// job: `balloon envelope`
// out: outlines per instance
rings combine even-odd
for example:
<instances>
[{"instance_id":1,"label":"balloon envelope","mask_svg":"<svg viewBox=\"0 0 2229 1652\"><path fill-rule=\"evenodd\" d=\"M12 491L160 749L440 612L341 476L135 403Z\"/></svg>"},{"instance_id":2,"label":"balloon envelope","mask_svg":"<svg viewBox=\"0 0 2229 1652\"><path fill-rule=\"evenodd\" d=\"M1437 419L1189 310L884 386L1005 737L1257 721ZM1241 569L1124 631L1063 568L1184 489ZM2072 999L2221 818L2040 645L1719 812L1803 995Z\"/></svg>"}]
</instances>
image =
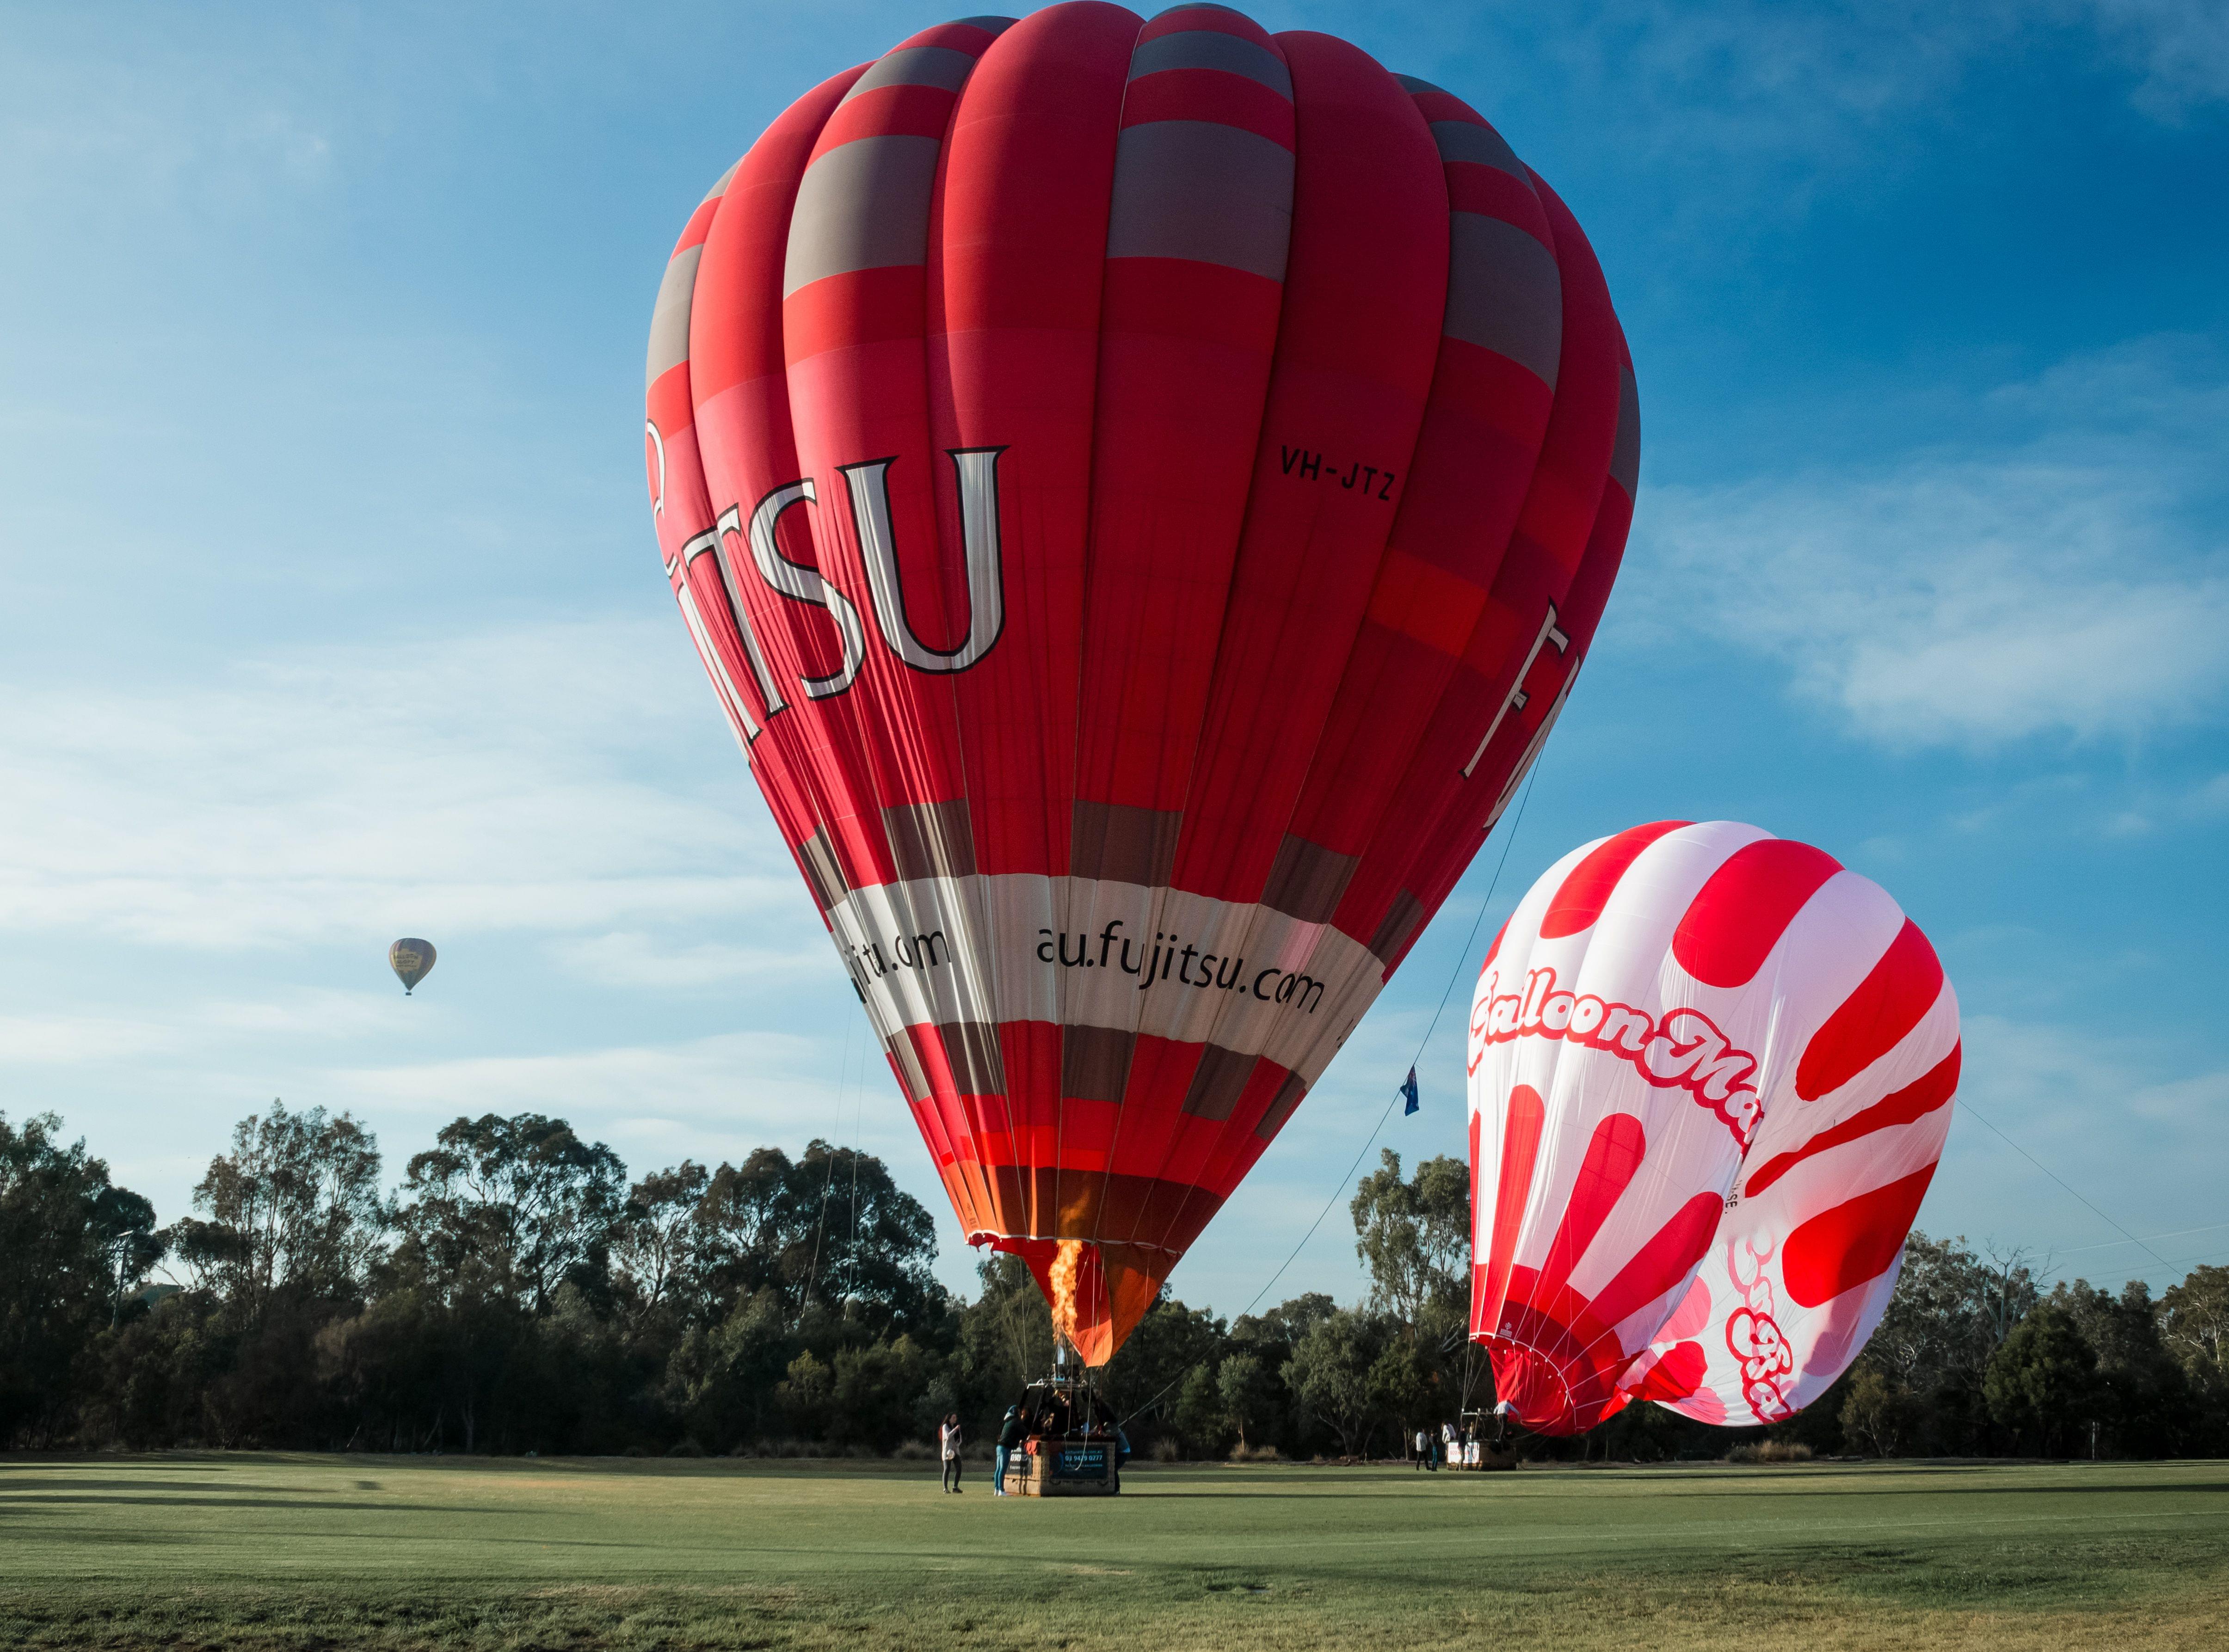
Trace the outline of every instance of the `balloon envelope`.
<instances>
[{"instance_id":1,"label":"balloon envelope","mask_svg":"<svg viewBox=\"0 0 2229 1652\"><path fill-rule=\"evenodd\" d=\"M1269 35L1232 10L1192 6L1153 19L1090 2L933 27L802 96L697 206L670 260L651 328L645 455L660 550L684 623L903 1090L969 1240L1023 1255L1087 1361L1104 1361L1320 1074L1498 818L1564 703L1607 597L1630 518L1640 432L1630 364L1598 266L1571 214L1474 111L1322 34Z\"/></svg>"},{"instance_id":2,"label":"balloon envelope","mask_svg":"<svg viewBox=\"0 0 2229 1652\"><path fill-rule=\"evenodd\" d=\"M1474 1261L1472 1331L1491 1351L1498 1392L1537 1432L1577 1433L1641 1397L1716 1425L1780 1421L1817 1397L1856 1358L1886 1307L1906 1238L1947 1136L1960 1060L1958 1005L1930 945L1884 890L1817 849L1737 823L1661 822L1581 847L1551 868L1523 899L1488 953L1474 1001L1468 1046Z\"/></svg>"},{"instance_id":3,"label":"balloon envelope","mask_svg":"<svg viewBox=\"0 0 2229 1652\"><path fill-rule=\"evenodd\" d=\"M407 995L430 972L436 960L436 951L431 943L417 938L403 938L390 944L389 957L390 966L405 988Z\"/></svg>"}]
</instances>

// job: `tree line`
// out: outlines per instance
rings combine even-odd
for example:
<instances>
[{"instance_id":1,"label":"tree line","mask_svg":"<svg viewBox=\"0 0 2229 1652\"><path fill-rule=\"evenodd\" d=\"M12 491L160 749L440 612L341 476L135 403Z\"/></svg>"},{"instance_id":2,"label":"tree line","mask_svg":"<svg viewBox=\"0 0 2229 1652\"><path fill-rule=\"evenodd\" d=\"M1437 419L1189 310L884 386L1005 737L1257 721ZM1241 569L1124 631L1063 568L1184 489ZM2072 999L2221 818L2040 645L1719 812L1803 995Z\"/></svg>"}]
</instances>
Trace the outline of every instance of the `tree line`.
<instances>
[{"instance_id":1,"label":"tree line","mask_svg":"<svg viewBox=\"0 0 2229 1652\"><path fill-rule=\"evenodd\" d=\"M967 1297L937 1282L934 1221L875 1156L815 1139L796 1159L772 1147L711 1169L691 1161L634 1179L613 1150L541 1114L456 1118L387 1186L379 1145L357 1119L276 1104L241 1121L194 1191L194 1214L166 1226L50 1114L0 1123L0 1448L285 1448L387 1452L883 1454L920 1450L952 1411L985 1443L1006 1405L1051 1365L1052 1327L1043 1298L1017 1258L990 1256ZM2229 1449L2229 1269L2201 1266L2155 1301L2140 1281L2115 1294L2078 1281L2044 1291L2027 1262L1914 1233L1891 1309L1862 1359L1818 1405L1767 1431L1713 1429L1637 1404L1578 1441L1521 1440L1531 1456L1647 1460L1712 1457L1763 1435L1834 1454L2191 1456ZM1102 1374L1136 1451L1159 1457L1391 1456L1413 1431L1493 1406L1489 1364L1468 1337L1469 1191L1467 1166L1444 1156L1404 1168L1391 1150L1359 1185L1350 1207L1370 1293L1352 1305L1310 1292L1229 1322L1164 1293Z\"/></svg>"}]
</instances>

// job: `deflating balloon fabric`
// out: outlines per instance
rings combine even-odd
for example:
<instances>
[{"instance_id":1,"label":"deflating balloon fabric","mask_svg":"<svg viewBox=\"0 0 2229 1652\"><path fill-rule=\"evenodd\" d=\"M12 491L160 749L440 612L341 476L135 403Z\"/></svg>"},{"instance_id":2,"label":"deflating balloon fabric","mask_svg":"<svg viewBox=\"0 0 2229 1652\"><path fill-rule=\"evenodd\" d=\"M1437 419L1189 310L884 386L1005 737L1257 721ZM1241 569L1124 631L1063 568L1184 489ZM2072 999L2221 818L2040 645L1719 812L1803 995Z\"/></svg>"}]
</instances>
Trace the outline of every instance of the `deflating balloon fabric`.
<instances>
[{"instance_id":1,"label":"deflating balloon fabric","mask_svg":"<svg viewBox=\"0 0 2229 1652\"><path fill-rule=\"evenodd\" d=\"M1466 103L1320 33L1269 34L1234 10L1192 5L1153 18L1091 2L935 26L802 95L703 198L673 249L651 325L644 453L658 546L681 618L872 1024L969 1240L1024 1257L1086 1361L1105 1361L1319 1077L1505 809L1577 680L1622 553L1639 462L1638 403L1626 347L1595 258L1566 207Z\"/></svg>"},{"instance_id":2,"label":"deflating balloon fabric","mask_svg":"<svg viewBox=\"0 0 2229 1652\"><path fill-rule=\"evenodd\" d=\"M1957 1000L1929 942L1885 891L1817 848L1733 822L1641 825L1573 850L1532 886L1488 950L1474 999L1468 1047L1474 1246L1471 1333L1490 1350L1497 1392L1536 1432L1576 1434L1643 1398L1707 1423L1748 1426L1782 1421L1819 1397L1859 1354L1887 1306L1908 1234L1946 1140L1961 1063Z\"/></svg>"}]
</instances>

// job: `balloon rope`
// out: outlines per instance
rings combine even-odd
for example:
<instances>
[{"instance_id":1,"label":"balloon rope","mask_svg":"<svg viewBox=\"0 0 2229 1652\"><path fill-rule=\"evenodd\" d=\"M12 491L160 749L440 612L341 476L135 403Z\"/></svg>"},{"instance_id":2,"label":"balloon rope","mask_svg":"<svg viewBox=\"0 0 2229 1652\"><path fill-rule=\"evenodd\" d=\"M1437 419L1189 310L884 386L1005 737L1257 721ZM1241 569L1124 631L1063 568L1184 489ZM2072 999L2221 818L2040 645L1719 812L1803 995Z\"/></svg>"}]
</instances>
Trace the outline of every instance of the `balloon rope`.
<instances>
[{"instance_id":1,"label":"balloon rope","mask_svg":"<svg viewBox=\"0 0 2229 1652\"><path fill-rule=\"evenodd\" d=\"M1516 819L1513 823L1509 835L1505 839L1503 855L1482 901L1433 1018L1412 1060L1412 1068L1420 1061L1467 964L1478 932L1492 900L1522 820L1538 770L1538 764L1528 776Z\"/></svg>"},{"instance_id":2,"label":"balloon rope","mask_svg":"<svg viewBox=\"0 0 2229 1652\"><path fill-rule=\"evenodd\" d=\"M800 1316L809 1306L817 1279L829 1199L836 1168L834 1144L830 1144L832 1149L828 1156L828 1168L816 1220L813 1252L806 1290L800 1304ZM847 1016L845 1047L840 1068L835 1123L838 1134L842 1133L842 1109L849 1075L850 1058L854 1024Z\"/></svg>"},{"instance_id":3,"label":"balloon rope","mask_svg":"<svg viewBox=\"0 0 2229 1652\"><path fill-rule=\"evenodd\" d=\"M1958 1104L1956 1112L1971 1115L2091 1212L2123 1236L2127 1242L2136 1245L2163 1266L2175 1266L2104 1212L1989 1120L1979 1113L1969 1099Z\"/></svg>"},{"instance_id":4,"label":"balloon rope","mask_svg":"<svg viewBox=\"0 0 2229 1652\"><path fill-rule=\"evenodd\" d=\"M1470 955L1470 949L1489 907L1522 821L1538 771L1538 761L1528 777L1517 815L1505 840L1503 854L1481 902L1463 947L1458 954L1441 1002L1412 1061L1411 1069L1421 1059ZM1389 1120L1395 1103L1403 1098L1403 1091L1397 1086L1376 1125L1304 1236L1238 1316L1243 1318L1265 1297L1310 1240L1344 1190Z\"/></svg>"},{"instance_id":5,"label":"balloon rope","mask_svg":"<svg viewBox=\"0 0 2229 1652\"><path fill-rule=\"evenodd\" d=\"M864 1091L866 1087L866 1070L864 1051L862 1069L853 1090L854 1117L851 1135L852 1146L851 1230L849 1258L849 1291L855 1295L858 1289L859 1164L863 1147Z\"/></svg>"}]
</instances>

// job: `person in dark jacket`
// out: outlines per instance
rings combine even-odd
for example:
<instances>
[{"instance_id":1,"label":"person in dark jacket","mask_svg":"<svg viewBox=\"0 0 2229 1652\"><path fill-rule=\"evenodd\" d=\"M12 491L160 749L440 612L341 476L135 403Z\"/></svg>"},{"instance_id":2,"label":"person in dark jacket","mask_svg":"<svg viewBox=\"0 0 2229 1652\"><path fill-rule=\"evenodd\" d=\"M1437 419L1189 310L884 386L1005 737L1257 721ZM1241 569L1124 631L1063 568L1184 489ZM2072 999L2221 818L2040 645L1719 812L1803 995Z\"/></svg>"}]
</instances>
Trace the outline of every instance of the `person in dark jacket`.
<instances>
[{"instance_id":1,"label":"person in dark jacket","mask_svg":"<svg viewBox=\"0 0 2229 1652\"><path fill-rule=\"evenodd\" d=\"M1025 1431L1018 1405L1007 1408L997 1443L993 1489L995 1496L1007 1495L1004 1483L1012 1452L1021 1445Z\"/></svg>"}]
</instances>

